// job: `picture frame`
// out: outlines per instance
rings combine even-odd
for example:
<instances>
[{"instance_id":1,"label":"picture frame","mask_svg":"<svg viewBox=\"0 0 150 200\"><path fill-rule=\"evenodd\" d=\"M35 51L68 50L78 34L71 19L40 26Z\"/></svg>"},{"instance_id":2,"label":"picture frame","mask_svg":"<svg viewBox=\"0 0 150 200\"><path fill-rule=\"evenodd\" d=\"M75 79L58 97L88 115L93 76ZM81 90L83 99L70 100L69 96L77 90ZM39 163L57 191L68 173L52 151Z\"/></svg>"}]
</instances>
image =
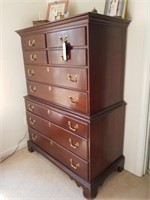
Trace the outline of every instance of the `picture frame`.
<instances>
[{"instance_id":1,"label":"picture frame","mask_svg":"<svg viewBox=\"0 0 150 200\"><path fill-rule=\"evenodd\" d=\"M104 14L110 16L123 18L124 20L126 11L127 4L127 0L106 0L105 5L105 7Z\"/></svg>"},{"instance_id":2,"label":"picture frame","mask_svg":"<svg viewBox=\"0 0 150 200\"><path fill-rule=\"evenodd\" d=\"M67 13L68 5L68 1L70 0L61 0L57 1L49 3L48 4L46 16L46 20L51 21L49 22L56 21L58 19L64 18L65 13Z\"/></svg>"}]
</instances>

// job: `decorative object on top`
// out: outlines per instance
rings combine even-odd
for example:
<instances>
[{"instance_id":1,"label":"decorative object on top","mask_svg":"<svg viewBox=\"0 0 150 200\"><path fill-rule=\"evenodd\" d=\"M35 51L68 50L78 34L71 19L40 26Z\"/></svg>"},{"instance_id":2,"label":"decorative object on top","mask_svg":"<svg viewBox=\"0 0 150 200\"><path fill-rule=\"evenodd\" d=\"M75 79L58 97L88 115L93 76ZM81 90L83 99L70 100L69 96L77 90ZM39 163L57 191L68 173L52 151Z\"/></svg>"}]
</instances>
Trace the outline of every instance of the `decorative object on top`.
<instances>
[{"instance_id":1,"label":"decorative object on top","mask_svg":"<svg viewBox=\"0 0 150 200\"><path fill-rule=\"evenodd\" d=\"M48 22L50 21L46 20L38 20L36 21L32 21L33 25L34 26L35 26L47 23Z\"/></svg>"},{"instance_id":2,"label":"decorative object on top","mask_svg":"<svg viewBox=\"0 0 150 200\"><path fill-rule=\"evenodd\" d=\"M125 18L126 9L127 5L127 0L106 0L104 14L107 15L117 17Z\"/></svg>"},{"instance_id":3,"label":"decorative object on top","mask_svg":"<svg viewBox=\"0 0 150 200\"><path fill-rule=\"evenodd\" d=\"M98 13L98 12L95 7L94 7L92 11L94 13Z\"/></svg>"},{"instance_id":4,"label":"decorative object on top","mask_svg":"<svg viewBox=\"0 0 150 200\"><path fill-rule=\"evenodd\" d=\"M51 21L51 22L54 21L68 17L68 0L58 0L60 1L51 2L53 3L48 3L47 13L46 16L46 20Z\"/></svg>"}]
</instances>

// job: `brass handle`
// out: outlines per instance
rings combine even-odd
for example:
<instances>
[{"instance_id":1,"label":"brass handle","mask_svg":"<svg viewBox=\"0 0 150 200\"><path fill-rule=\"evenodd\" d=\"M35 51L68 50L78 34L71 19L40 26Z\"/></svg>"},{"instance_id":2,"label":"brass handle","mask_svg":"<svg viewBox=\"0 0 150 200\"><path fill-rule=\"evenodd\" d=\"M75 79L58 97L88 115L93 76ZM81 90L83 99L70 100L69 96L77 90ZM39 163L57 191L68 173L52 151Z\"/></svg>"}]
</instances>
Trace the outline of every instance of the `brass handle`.
<instances>
[{"instance_id":1,"label":"brass handle","mask_svg":"<svg viewBox=\"0 0 150 200\"><path fill-rule=\"evenodd\" d=\"M72 76L74 75L68 74L68 79L72 82L77 82L77 80L78 76L76 75Z\"/></svg>"},{"instance_id":2,"label":"brass handle","mask_svg":"<svg viewBox=\"0 0 150 200\"><path fill-rule=\"evenodd\" d=\"M29 88L32 93L36 92L36 87L34 86L29 86Z\"/></svg>"},{"instance_id":3,"label":"brass handle","mask_svg":"<svg viewBox=\"0 0 150 200\"><path fill-rule=\"evenodd\" d=\"M78 98L74 99L72 98L74 97L69 96L70 100L70 102L74 104L78 104L79 100Z\"/></svg>"},{"instance_id":4,"label":"brass handle","mask_svg":"<svg viewBox=\"0 0 150 200\"><path fill-rule=\"evenodd\" d=\"M34 76L35 73L34 70L32 70L28 69L28 75L30 76Z\"/></svg>"},{"instance_id":5,"label":"brass handle","mask_svg":"<svg viewBox=\"0 0 150 200\"><path fill-rule=\"evenodd\" d=\"M68 121L69 129L75 132L79 127L78 128L78 124L76 124L73 128L71 123L72 122Z\"/></svg>"},{"instance_id":6,"label":"brass handle","mask_svg":"<svg viewBox=\"0 0 150 200\"><path fill-rule=\"evenodd\" d=\"M29 40L28 43L28 44L30 47L35 46L35 40L31 40L33 41Z\"/></svg>"},{"instance_id":7,"label":"brass handle","mask_svg":"<svg viewBox=\"0 0 150 200\"><path fill-rule=\"evenodd\" d=\"M65 35L64 39L63 40L64 42L68 42L69 38L68 39L68 35Z\"/></svg>"},{"instance_id":8,"label":"brass handle","mask_svg":"<svg viewBox=\"0 0 150 200\"><path fill-rule=\"evenodd\" d=\"M68 42L69 39L67 34L66 36L65 34L64 38L61 36L59 36L59 40L62 42Z\"/></svg>"},{"instance_id":9,"label":"brass handle","mask_svg":"<svg viewBox=\"0 0 150 200\"><path fill-rule=\"evenodd\" d=\"M32 125L34 125L36 122L36 120L35 120L30 117L29 120Z\"/></svg>"},{"instance_id":10,"label":"brass handle","mask_svg":"<svg viewBox=\"0 0 150 200\"><path fill-rule=\"evenodd\" d=\"M76 170L79 166L80 168L80 164L79 163L75 164L72 159L70 159L71 167Z\"/></svg>"},{"instance_id":11,"label":"brass handle","mask_svg":"<svg viewBox=\"0 0 150 200\"><path fill-rule=\"evenodd\" d=\"M72 148L77 149L79 147L79 143L78 142L74 144L73 143L71 138L69 138L69 143Z\"/></svg>"},{"instance_id":12,"label":"brass handle","mask_svg":"<svg viewBox=\"0 0 150 200\"><path fill-rule=\"evenodd\" d=\"M33 133L32 136L32 140L36 141L37 137L36 135L35 137Z\"/></svg>"},{"instance_id":13,"label":"brass handle","mask_svg":"<svg viewBox=\"0 0 150 200\"><path fill-rule=\"evenodd\" d=\"M33 106L35 105L28 104L28 110L32 112L33 112L35 107Z\"/></svg>"},{"instance_id":14,"label":"brass handle","mask_svg":"<svg viewBox=\"0 0 150 200\"><path fill-rule=\"evenodd\" d=\"M32 53L30 56L30 60L32 61L36 61L37 59L37 55L35 54L33 55Z\"/></svg>"}]
</instances>

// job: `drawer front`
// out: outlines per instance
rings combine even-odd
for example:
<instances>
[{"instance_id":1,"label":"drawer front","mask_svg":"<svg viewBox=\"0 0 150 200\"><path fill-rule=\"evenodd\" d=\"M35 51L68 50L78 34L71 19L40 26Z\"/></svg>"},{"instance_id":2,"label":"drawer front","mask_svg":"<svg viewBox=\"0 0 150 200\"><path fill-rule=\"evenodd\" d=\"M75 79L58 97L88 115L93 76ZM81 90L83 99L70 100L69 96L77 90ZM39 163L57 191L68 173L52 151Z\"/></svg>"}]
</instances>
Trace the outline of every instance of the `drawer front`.
<instances>
[{"instance_id":1,"label":"drawer front","mask_svg":"<svg viewBox=\"0 0 150 200\"><path fill-rule=\"evenodd\" d=\"M31 65L38 64L47 64L47 58L46 51L26 51L22 54L24 54L24 60L25 64L33 64Z\"/></svg>"},{"instance_id":2,"label":"drawer front","mask_svg":"<svg viewBox=\"0 0 150 200\"><path fill-rule=\"evenodd\" d=\"M85 113L87 113L87 94L82 92L74 91L70 90L51 86L39 83L28 81L27 80L27 84L28 94L42 99L59 105L66 107L70 109Z\"/></svg>"},{"instance_id":3,"label":"drawer front","mask_svg":"<svg viewBox=\"0 0 150 200\"><path fill-rule=\"evenodd\" d=\"M86 180L88 180L88 162L85 161L81 159L77 156L65 149L61 146L55 143L55 142L44 136L37 131L31 128L29 128L29 133L31 141L32 141L42 148L44 150L50 154L53 157L63 164L68 168L78 175L82 178Z\"/></svg>"},{"instance_id":4,"label":"drawer front","mask_svg":"<svg viewBox=\"0 0 150 200\"><path fill-rule=\"evenodd\" d=\"M47 41L47 46L50 47L58 47L62 46L62 42L65 41L71 45L72 46L82 46L87 44L86 37L86 28L84 27L80 27L82 28L76 28L68 30L58 31L53 32L49 33L46 35Z\"/></svg>"},{"instance_id":5,"label":"drawer front","mask_svg":"<svg viewBox=\"0 0 150 200\"><path fill-rule=\"evenodd\" d=\"M72 68L67 68L49 67L36 66L32 65L32 66L27 65L25 68L26 73L26 77L28 80L35 81L48 84L61 86L70 88L74 88L79 90L83 90L86 91L87 89L87 71L86 69Z\"/></svg>"},{"instance_id":6,"label":"drawer front","mask_svg":"<svg viewBox=\"0 0 150 200\"><path fill-rule=\"evenodd\" d=\"M87 148L87 140L84 139L79 137L76 135L72 134L66 130L42 118L31 113L27 112L27 117L28 125L33 128L37 130L43 134L44 135L53 140L64 147L71 151L77 155L87 160L88 159Z\"/></svg>"},{"instance_id":7,"label":"drawer front","mask_svg":"<svg viewBox=\"0 0 150 200\"><path fill-rule=\"evenodd\" d=\"M41 35L33 35L25 37L22 37L22 45L23 49L33 49L40 48L44 48L46 47L45 42L45 35L43 34L39 34Z\"/></svg>"},{"instance_id":8,"label":"drawer front","mask_svg":"<svg viewBox=\"0 0 150 200\"><path fill-rule=\"evenodd\" d=\"M26 106L26 110L46 119L59 126L60 126L65 129L82 137L87 138L88 136L88 124L86 123L84 123L73 118L67 117L64 113L62 114L53 110L49 107L45 107L27 100L25 102Z\"/></svg>"},{"instance_id":9,"label":"drawer front","mask_svg":"<svg viewBox=\"0 0 150 200\"><path fill-rule=\"evenodd\" d=\"M63 50L54 50L48 51L48 56L49 64L57 65L61 65L70 66L70 65L77 66L85 66L87 65L86 58L86 49L71 49L73 50L68 50L67 53L67 59L69 60L65 61L64 61L62 57L63 55Z\"/></svg>"}]
</instances>

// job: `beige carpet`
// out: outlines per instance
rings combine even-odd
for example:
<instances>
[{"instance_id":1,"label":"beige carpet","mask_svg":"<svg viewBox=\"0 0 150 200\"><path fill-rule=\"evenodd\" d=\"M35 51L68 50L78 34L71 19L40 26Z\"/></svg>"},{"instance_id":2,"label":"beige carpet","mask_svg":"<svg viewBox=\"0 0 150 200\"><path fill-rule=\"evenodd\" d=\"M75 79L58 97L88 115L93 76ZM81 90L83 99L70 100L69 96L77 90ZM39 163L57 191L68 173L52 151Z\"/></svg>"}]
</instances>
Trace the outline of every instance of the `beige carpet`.
<instances>
[{"instance_id":1,"label":"beige carpet","mask_svg":"<svg viewBox=\"0 0 150 200\"><path fill-rule=\"evenodd\" d=\"M78 188L75 183L67 175L45 158L41 155L36 152L32 153L28 153L27 149L23 149L14 155L4 162L0 164L0 200L83 200L85 199L82 194L82 188ZM119 173L115 172L107 178L102 187L99 187L99 191L97 196L94 200L112 200L110 199L117 200L121 199L128 200L139 200L150 199L149 175L147 175L142 178L137 177L131 174L126 171Z\"/></svg>"}]
</instances>

